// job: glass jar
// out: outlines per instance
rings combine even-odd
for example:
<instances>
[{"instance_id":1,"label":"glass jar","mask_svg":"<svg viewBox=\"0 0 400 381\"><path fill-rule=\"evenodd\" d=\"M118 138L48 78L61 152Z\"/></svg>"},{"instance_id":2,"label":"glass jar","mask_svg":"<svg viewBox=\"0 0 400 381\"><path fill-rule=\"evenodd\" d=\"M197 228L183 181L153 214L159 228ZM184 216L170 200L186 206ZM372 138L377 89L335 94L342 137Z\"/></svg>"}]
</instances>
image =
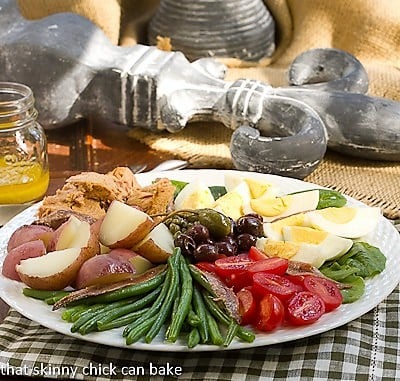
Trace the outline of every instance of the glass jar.
<instances>
[{"instance_id":1,"label":"glass jar","mask_svg":"<svg viewBox=\"0 0 400 381\"><path fill-rule=\"evenodd\" d=\"M6 205L14 205L29 204L41 199L46 192L49 182L49 173L46 136L44 130L36 120L37 112L34 106L34 98L31 89L25 85L16 83L0 82L0 215L5 213Z\"/></svg>"}]
</instances>

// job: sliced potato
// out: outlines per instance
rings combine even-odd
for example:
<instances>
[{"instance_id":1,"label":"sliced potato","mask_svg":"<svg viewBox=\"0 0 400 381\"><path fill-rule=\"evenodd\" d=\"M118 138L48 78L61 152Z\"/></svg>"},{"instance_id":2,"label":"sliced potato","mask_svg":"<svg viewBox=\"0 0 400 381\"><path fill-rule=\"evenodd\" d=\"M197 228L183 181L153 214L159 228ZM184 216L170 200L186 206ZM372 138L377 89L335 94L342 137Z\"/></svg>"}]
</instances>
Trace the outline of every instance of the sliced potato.
<instances>
[{"instance_id":1,"label":"sliced potato","mask_svg":"<svg viewBox=\"0 0 400 381\"><path fill-rule=\"evenodd\" d=\"M71 215L69 219L61 225L55 230L54 235L52 241L49 246L49 251L55 251L62 250L67 248L76 247L81 247L83 246L76 242L74 247L73 243L77 238L77 236L84 237L77 234L82 227L83 221L79 220L79 219L72 215ZM90 226L86 221L84 226Z\"/></svg>"},{"instance_id":2,"label":"sliced potato","mask_svg":"<svg viewBox=\"0 0 400 381\"><path fill-rule=\"evenodd\" d=\"M82 221L82 226L70 244L81 242L79 243L86 246L68 248L61 250L53 251L39 257L21 260L19 265L16 266L16 270L22 281L27 285L35 289L50 290L60 290L72 284L75 280L79 270L83 263L92 257L98 254L100 249L97 235L86 221Z\"/></svg>"},{"instance_id":3,"label":"sliced potato","mask_svg":"<svg viewBox=\"0 0 400 381\"><path fill-rule=\"evenodd\" d=\"M109 207L100 228L99 237L101 244L102 244L110 248L131 248L145 237L150 231L154 225L154 221L149 215L138 209L116 200L114 200Z\"/></svg>"},{"instance_id":4,"label":"sliced potato","mask_svg":"<svg viewBox=\"0 0 400 381\"><path fill-rule=\"evenodd\" d=\"M43 225L23 225L16 229L12 234L8 242L7 247L8 252L21 245L27 242L38 240L42 240L47 248L52 238L54 233L53 229L47 226Z\"/></svg>"},{"instance_id":5,"label":"sliced potato","mask_svg":"<svg viewBox=\"0 0 400 381\"><path fill-rule=\"evenodd\" d=\"M173 235L165 224L159 222L150 232L134 249L138 253L153 263L165 263L170 255L172 254L174 247L174 242Z\"/></svg>"},{"instance_id":6,"label":"sliced potato","mask_svg":"<svg viewBox=\"0 0 400 381\"><path fill-rule=\"evenodd\" d=\"M26 242L10 250L4 260L2 268L2 274L7 278L19 281L21 280L16 270L16 267L21 261L29 258L38 257L46 254L46 248L44 242L41 240L36 240L32 241Z\"/></svg>"}]
</instances>

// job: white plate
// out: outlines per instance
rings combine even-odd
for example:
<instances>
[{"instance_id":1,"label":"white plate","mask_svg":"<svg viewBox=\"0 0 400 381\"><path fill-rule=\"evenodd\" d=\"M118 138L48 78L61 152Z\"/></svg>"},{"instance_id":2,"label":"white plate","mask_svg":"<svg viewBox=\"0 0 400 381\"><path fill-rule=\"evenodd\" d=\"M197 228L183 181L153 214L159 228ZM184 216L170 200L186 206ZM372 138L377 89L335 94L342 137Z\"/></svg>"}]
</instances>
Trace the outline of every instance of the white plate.
<instances>
[{"instance_id":1,"label":"white plate","mask_svg":"<svg viewBox=\"0 0 400 381\"><path fill-rule=\"evenodd\" d=\"M343 325L361 316L371 310L389 295L399 283L400 277L400 257L397 252L400 245L400 235L388 220L382 216L375 231L365 239L371 244L380 248L387 258L386 268L382 273L367 282L365 295L355 303L344 305L334 311L324 315L318 322L308 326L283 328L270 333L256 335L256 340L250 344L235 340L227 349L210 345L199 345L189 350L183 341L172 344L164 343L161 334L150 344L139 342L127 347L121 335L122 329L117 329L99 333L92 333L84 336L70 333L70 324L63 321L60 316L60 311L51 312L51 307L40 301L25 297L22 293L23 284L6 278L0 275L0 297L12 307L26 317L42 325L60 333L88 341L117 347L157 351L208 351L257 347L290 341L303 338L321 333ZM200 176L208 185L223 185L224 174L230 171L216 170L184 170L159 173L145 173L136 175L142 185L149 184L153 179L163 176L173 179L185 181L191 181ZM34 220L38 205L34 205L14 218L0 230L0 262L3 262L9 237L16 228L24 224L28 224ZM288 192L316 188L316 185L297 180L270 175L254 173L245 173L246 176L252 176L264 179L278 185L283 192ZM361 206L365 205L353 199L348 198L350 204Z\"/></svg>"}]
</instances>

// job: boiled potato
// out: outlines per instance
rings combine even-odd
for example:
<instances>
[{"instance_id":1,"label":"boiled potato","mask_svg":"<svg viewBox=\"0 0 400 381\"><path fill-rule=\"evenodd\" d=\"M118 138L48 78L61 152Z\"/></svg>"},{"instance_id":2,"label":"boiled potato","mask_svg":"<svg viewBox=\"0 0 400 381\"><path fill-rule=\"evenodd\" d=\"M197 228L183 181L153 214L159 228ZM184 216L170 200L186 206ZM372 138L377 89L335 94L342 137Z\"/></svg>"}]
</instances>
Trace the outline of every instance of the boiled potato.
<instances>
[{"instance_id":1,"label":"boiled potato","mask_svg":"<svg viewBox=\"0 0 400 381\"><path fill-rule=\"evenodd\" d=\"M79 270L74 286L79 289L93 285L99 285L113 283L131 278L134 275L142 273L152 267L152 264L144 258L132 251L127 249L114 249L109 253L95 256L86 261Z\"/></svg>"},{"instance_id":2,"label":"boiled potato","mask_svg":"<svg viewBox=\"0 0 400 381\"><path fill-rule=\"evenodd\" d=\"M132 206L128 205L116 200L114 200L108 209L100 228L99 237L101 243L110 248L131 248L146 236L154 225L154 222L152 218L144 212Z\"/></svg>"},{"instance_id":3,"label":"boiled potato","mask_svg":"<svg viewBox=\"0 0 400 381\"><path fill-rule=\"evenodd\" d=\"M54 233L53 229L47 226L43 225L23 225L15 230L12 234L8 242L7 248L7 252L9 252L15 248L27 242L38 240L42 240L46 247L50 242Z\"/></svg>"},{"instance_id":4,"label":"boiled potato","mask_svg":"<svg viewBox=\"0 0 400 381\"><path fill-rule=\"evenodd\" d=\"M24 283L32 288L46 290L60 290L70 285L74 282L83 263L92 257L98 254L100 249L97 235L88 222L80 221L81 226L73 240L72 244L80 241L81 247L72 247L50 252L42 256L23 260L16 267L17 272Z\"/></svg>"},{"instance_id":5,"label":"boiled potato","mask_svg":"<svg viewBox=\"0 0 400 381\"><path fill-rule=\"evenodd\" d=\"M16 270L16 266L23 260L30 258L39 257L46 254L46 248L44 242L39 239L32 241L26 242L10 250L4 260L2 268L2 274L7 278L19 281L21 280L19 275Z\"/></svg>"},{"instance_id":6,"label":"boiled potato","mask_svg":"<svg viewBox=\"0 0 400 381\"><path fill-rule=\"evenodd\" d=\"M173 235L165 224L159 222L150 232L140 243L135 246L135 251L143 256L153 263L165 263L170 255L172 254L174 247L174 242Z\"/></svg>"}]
</instances>

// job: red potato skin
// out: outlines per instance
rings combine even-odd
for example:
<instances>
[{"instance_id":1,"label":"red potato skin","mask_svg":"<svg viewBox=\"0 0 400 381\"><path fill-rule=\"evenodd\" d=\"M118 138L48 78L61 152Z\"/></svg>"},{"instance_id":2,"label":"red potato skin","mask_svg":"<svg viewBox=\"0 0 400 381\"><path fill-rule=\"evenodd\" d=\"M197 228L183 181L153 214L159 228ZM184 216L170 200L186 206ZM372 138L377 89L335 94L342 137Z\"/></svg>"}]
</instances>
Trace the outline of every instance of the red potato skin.
<instances>
[{"instance_id":1,"label":"red potato skin","mask_svg":"<svg viewBox=\"0 0 400 381\"><path fill-rule=\"evenodd\" d=\"M135 247L135 251L142 256L147 259L151 262L155 264L159 264L166 263L171 254L170 254L166 252L155 244L149 241L153 241L150 239L140 243L139 245Z\"/></svg>"},{"instance_id":2,"label":"red potato skin","mask_svg":"<svg viewBox=\"0 0 400 381\"><path fill-rule=\"evenodd\" d=\"M7 252L9 252L15 248L23 244L31 241L42 240L47 248L50 243L54 234L54 230L48 226L42 225L23 225L15 230L12 234L8 242L7 247Z\"/></svg>"},{"instance_id":3,"label":"red potato skin","mask_svg":"<svg viewBox=\"0 0 400 381\"><path fill-rule=\"evenodd\" d=\"M4 260L2 270L2 274L6 277L14 280L21 281L21 278L16 270L16 266L23 260L36 257L41 256L46 254L46 248L44 242L39 239L32 241L26 242L10 250Z\"/></svg>"},{"instance_id":4,"label":"red potato skin","mask_svg":"<svg viewBox=\"0 0 400 381\"><path fill-rule=\"evenodd\" d=\"M27 275L20 273L19 274L21 281L30 287L41 290L61 290L74 283L80 269L84 262L100 253L100 247L98 239L98 231L91 224L91 232L87 246L81 249L80 253L76 260L59 273L44 277L27 276Z\"/></svg>"},{"instance_id":5,"label":"red potato skin","mask_svg":"<svg viewBox=\"0 0 400 381\"><path fill-rule=\"evenodd\" d=\"M117 257L114 257L109 254L104 254L102 255L98 255L87 260L81 267L74 283L75 288L80 289L96 284L102 284L124 280L135 274L136 270L129 262L128 260L122 260Z\"/></svg>"}]
</instances>

